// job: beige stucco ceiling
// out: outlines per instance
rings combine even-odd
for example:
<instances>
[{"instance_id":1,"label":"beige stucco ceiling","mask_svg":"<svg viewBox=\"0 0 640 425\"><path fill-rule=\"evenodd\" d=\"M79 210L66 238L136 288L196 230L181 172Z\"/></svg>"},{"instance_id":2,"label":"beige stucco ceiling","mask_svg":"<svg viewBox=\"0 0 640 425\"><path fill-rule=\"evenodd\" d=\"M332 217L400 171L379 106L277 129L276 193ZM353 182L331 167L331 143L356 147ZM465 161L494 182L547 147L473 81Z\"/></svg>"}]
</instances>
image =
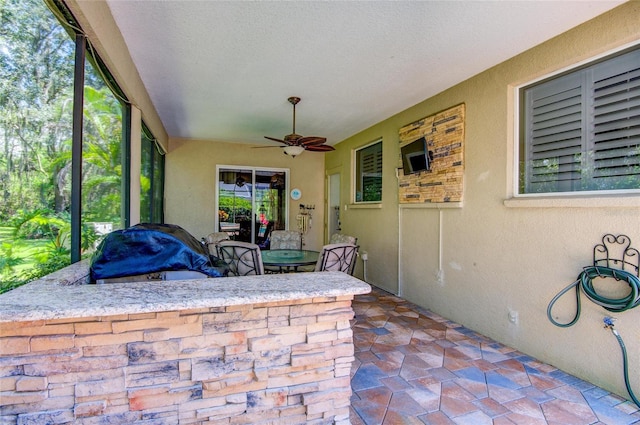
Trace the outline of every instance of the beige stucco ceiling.
<instances>
[{"instance_id":1,"label":"beige stucco ceiling","mask_svg":"<svg viewBox=\"0 0 640 425\"><path fill-rule=\"evenodd\" d=\"M141 77L169 135L175 137L270 144L263 136L281 137L291 132L292 110L287 98L294 95L303 98L297 109L297 133L327 137L327 144L334 144L433 95L610 9L620 4L623 0L569 1L332 1L269 1L107 0L108 4L123 35Z\"/></svg>"}]
</instances>

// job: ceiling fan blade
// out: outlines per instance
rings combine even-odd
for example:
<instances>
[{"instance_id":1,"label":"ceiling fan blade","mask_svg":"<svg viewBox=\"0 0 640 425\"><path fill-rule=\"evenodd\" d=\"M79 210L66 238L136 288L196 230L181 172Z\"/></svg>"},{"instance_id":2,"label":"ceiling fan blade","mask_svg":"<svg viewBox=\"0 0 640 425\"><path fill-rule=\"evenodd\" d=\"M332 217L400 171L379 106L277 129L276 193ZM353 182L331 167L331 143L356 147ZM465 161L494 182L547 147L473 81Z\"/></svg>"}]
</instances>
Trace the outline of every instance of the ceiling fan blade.
<instances>
[{"instance_id":1,"label":"ceiling fan blade","mask_svg":"<svg viewBox=\"0 0 640 425\"><path fill-rule=\"evenodd\" d=\"M317 145L320 145L326 142L326 138L322 137L312 136L306 136L308 137L303 137L298 140L297 139L297 144L305 147Z\"/></svg>"},{"instance_id":2,"label":"ceiling fan blade","mask_svg":"<svg viewBox=\"0 0 640 425\"><path fill-rule=\"evenodd\" d=\"M306 146L305 149L309 151L314 151L321 152L332 151L336 149L332 146L328 145L313 145L309 146Z\"/></svg>"},{"instance_id":3,"label":"ceiling fan blade","mask_svg":"<svg viewBox=\"0 0 640 425\"><path fill-rule=\"evenodd\" d=\"M277 142L281 143L286 144L288 145L289 143L283 140L267 136L263 136L267 139Z\"/></svg>"},{"instance_id":4,"label":"ceiling fan blade","mask_svg":"<svg viewBox=\"0 0 640 425\"><path fill-rule=\"evenodd\" d=\"M284 146L252 146L252 148L259 148L257 149L262 148L284 148Z\"/></svg>"}]
</instances>

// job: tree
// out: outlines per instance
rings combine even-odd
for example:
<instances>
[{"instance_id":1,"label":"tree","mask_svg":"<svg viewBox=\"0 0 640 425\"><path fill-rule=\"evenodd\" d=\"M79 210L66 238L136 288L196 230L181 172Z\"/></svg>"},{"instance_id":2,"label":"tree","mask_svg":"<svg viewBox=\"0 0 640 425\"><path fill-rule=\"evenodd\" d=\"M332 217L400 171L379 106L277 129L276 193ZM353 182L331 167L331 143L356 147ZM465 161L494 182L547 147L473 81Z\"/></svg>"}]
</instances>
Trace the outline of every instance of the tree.
<instances>
[{"instance_id":1,"label":"tree","mask_svg":"<svg viewBox=\"0 0 640 425\"><path fill-rule=\"evenodd\" d=\"M69 206L59 184L66 179L59 173L66 173L66 165L60 162L60 155L70 148L74 44L55 18L40 0L3 0L0 4L0 107L2 111L0 118L0 131L3 147L0 157L0 180L3 202L0 208L0 220L8 218L19 209L51 208L58 212L64 210Z\"/></svg>"},{"instance_id":2,"label":"tree","mask_svg":"<svg viewBox=\"0 0 640 425\"><path fill-rule=\"evenodd\" d=\"M85 86L84 94L85 102L84 120L83 162L83 208L87 209L83 214L84 221L106 221L119 223L121 214L120 208L121 202L122 168L121 156L122 148L122 108L120 103L103 84L100 90L90 86Z\"/></svg>"}]
</instances>

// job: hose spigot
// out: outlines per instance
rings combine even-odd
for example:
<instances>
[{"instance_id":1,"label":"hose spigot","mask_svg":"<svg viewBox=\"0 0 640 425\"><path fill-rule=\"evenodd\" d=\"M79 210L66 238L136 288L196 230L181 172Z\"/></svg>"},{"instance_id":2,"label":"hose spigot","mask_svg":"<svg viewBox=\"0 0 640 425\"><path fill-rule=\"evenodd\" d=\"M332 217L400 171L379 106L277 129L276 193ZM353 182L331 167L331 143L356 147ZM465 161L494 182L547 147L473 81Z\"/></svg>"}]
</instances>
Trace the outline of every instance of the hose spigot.
<instances>
[{"instance_id":1,"label":"hose spigot","mask_svg":"<svg viewBox=\"0 0 640 425\"><path fill-rule=\"evenodd\" d=\"M610 316L605 316L603 319L604 324L604 328L613 330L614 324L614 322L616 319Z\"/></svg>"}]
</instances>

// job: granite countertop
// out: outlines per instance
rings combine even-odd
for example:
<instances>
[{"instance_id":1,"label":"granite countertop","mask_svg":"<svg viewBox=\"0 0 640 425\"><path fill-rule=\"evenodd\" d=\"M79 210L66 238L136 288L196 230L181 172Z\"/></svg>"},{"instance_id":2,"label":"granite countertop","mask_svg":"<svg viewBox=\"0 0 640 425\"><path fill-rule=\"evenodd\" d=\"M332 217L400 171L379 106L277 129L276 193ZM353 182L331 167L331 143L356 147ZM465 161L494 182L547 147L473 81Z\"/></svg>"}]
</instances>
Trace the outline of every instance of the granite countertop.
<instances>
[{"instance_id":1,"label":"granite countertop","mask_svg":"<svg viewBox=\"0 0 640 425\"><path fill-rule=\"evenodd\" d=\"M341 272L274 274L253 276L129 283L89 284L78 283L82 278L82 269L87 270L86 265L66 269L56 276L52 275L0 295L0 322L10 322L130 314L261 303L313 298L363 294L370 292L371 288L367 283Z\"/></svg>"}]
</instances>

